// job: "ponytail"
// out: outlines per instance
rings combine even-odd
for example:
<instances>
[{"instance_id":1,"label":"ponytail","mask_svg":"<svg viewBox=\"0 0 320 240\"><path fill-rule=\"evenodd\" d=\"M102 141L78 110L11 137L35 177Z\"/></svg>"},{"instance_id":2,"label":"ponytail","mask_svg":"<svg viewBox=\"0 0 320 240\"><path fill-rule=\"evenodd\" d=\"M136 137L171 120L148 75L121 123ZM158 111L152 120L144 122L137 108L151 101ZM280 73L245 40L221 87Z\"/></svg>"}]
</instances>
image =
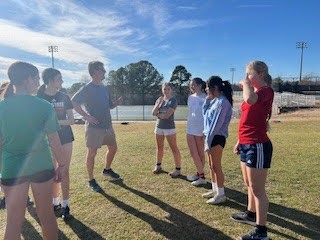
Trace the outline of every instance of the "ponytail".
<instances>
[{"instance_id":1,"label":"ponytail","mask_svg":"<svg viewBox=\"0 0 320 240\"><path fill-rule=\"evenodd\" d=\"M12 96L14 93L14 87L12 83L11 82L4 88L3 97L4 98L6 98Z\"/></svg>"},{"instance_id":2,"label":"ponytail","mask_svg":"<svg viewBox=\"0 0 320 240\"><path fill-rule=\"evenodd\" d=\"M224 94L229 102L230 102L231 106L233 106L233 90L231 85L229 81L222 81L222 89L221 89Z\"/></svg>"},{"instance_id":3,"label":"ponytail","mask_svg":"<svg viewBox=\"0 0 320 240\"><path fill-rule=\"evenodd\" d=\"M38 88L37 94L43 94L46 88L46 86L47 85L43 84Z\"/></svg>"},{"instance_id":4,"label":"ponytail","mask_svg":"<svg viewBox=\"0 0 320 240\"><path fill-rule=\"evenodd\" d=\"M273 86L272 85L272 77L267 73L266 75L265 73L264 80L269 87Z\"/></svg>"}]
</instances>

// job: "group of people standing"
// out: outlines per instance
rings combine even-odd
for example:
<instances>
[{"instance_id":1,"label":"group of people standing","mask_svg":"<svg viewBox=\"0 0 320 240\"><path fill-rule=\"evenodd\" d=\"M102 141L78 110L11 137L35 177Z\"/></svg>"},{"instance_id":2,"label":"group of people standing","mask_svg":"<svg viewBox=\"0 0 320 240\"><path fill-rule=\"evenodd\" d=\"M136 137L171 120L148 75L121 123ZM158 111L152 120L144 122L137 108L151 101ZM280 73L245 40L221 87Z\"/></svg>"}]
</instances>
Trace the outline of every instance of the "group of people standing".
<instances>
[{"instance_id":1,"label":"group of people standing","mask_svg":"<svg viewBox=\"0 0 320 240\"><path fill-rule=\"evenodd\" d=\"M73 108L86 120L85 137L87 150L86 161L89 187L94 191L101 192L101 188L94 178L94 163L98 149L106 144L105 167L101 173L114 180L121 179L120 175L112 170L111 165L117 151L117 144L111 118L110 110L122 102L122 97L113 102L109 91L102 83L106 73L103 63L96 61L89 63L88 68L92 80L78 91L71 99L60 91L63 82L61 74L58 70L51 68L45 69L42 73L43 86L39 87L39 71L34 65L24 62L15 62L8 69L9 80L2 94L4 99L0 103L1 183L5 195L7 212L7 223L4 239L20 239L21 230L28 198L28 191L31 186L36 206L36 210L40 220L44 239L57 239L57 224L54 212L60 211L60 215L67 221L71 217L69 203L69 190L70 186L69 169L74 138L71 127L74 123ZM239 154L244 181L248 189L248 205L246 211L231 215L232 220L257 226L251 233L244 235L241 239L259 239L268 240L266 224L268 207L268 200L265 189L265 184L272 157L272 145L267 135L268 121L271 115L273 91L270 86L271 80L267 65L260 61L253 61L246 66L246 77L240 84L243 89L243 102L241 106L242 113L239 124L239 136L233 152ZM187 177L191 184L196 186L206 183L204 169L206 152L208 158L212 190L202 195L209 204L219 204L226 201L224 186L224 176L221 165L223 151L228 135L228 128L232 115L232 89L230 83L217 76L212 76L205 82L199 78L195 78L190 81L191 94L188 99L187 143L196 168L196 173ZM169 174L173 178L181 175L181 155L177 144L174 117L177 101L173 94L172 86L165 82L162 86L162 96L158 98L152 110L152 114L157 117L156 126L154 131L156 138L156 165L152 172L158 174L162 172L162 162L164 154L164 142L166 138L173 154L175 167ZM58 198L61 184L62 199Z\"/></svg>"},{"instance_id":2,"label":"group of people standing","mask_svg":"<svg viewBox=\"0 0 320 240\"><path fill-rule=\"evenodd\" d=\"M231 219L238 222L245 223L255 226L253 231L240 238L244 240L268 240L266 224L268 207L268 200L265 188L266 179L271 163L273 149L272 144L267 134L269 128L268 121L270 119L274 94L271 85L272 79L268 72L268 67L263 61L253 61L246 65L246 77L240 83L243 93L243 102L241 106L241 116L238 131L238 140L234 147L233 153L240 155L242 173L244 182L248 189L248 208L243 212L232 214ZM233 97L232 85L227 81L223 81L219 76L212 76L205 82L200 78L193 78L190 83L191 94L188 98L188 113L186 135L188 147L197 172L186 177L195 187L206 183L204 169L206 152L208 160L212 189L202 195L208 204L221 204L227 201L224 188L224 174L222 170L222 156L228 134L228 128L232 115ZM158 98L151 113L158 118L155 129L156 141L156 165L152 173L157 174L163 172L161 165L164 153L164 139L166 138L173 155L175 168L168 174L172 177L178 177L181 173L181 156L176 139L176 130L174 120L174 112L177 106L177 101L172 92L172 86L168 83L163 83L162 88L163 96Z\"/></svg>"}]
</instances>

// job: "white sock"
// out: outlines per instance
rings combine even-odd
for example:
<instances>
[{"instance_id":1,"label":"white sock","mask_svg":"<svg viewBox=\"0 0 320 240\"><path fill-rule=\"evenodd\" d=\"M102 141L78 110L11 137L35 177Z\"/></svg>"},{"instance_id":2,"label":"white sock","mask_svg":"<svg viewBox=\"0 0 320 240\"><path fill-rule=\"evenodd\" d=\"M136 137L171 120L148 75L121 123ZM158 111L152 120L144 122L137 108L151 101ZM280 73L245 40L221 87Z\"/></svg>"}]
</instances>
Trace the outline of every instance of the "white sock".
<instances>
[{"instance_id":1,"label":"white sock","mask_svg":"<svg viewBox=\"0 0 320 240\"><path fill-rule=\"evenodd\" d=\"M214 182L212 182L212 188L213 192L217 192L217 190L218 188L216 183Z\"/></svg>"},{"instance_id":2,"label":"white sock","mask_svg":"<svg viewBox=\"0 0 320 240\"><path fill-rule=\"evenodd\" d=\"M53 198L53 205L57 206L58 205L60 204L60 199L58 196L57 198Z\"/></svg>"},{"instance_id":3,"label":"white sock","mask_svg":"<svg viewBox=\"0 0 320 240\"><path fill-rule=\"evenodd\" d=\"M60 205L64 208L69 205L69 199L64 200L62 201L62 205Z\"/></svg>"},{"instance_id":4,"label":"white sock","mask_svg":"<svg viewBox=\"0 0 320 240\"><path fill-rule=\"evenodd\" d=\"M217 188L217 195L221 195L219 196L224 195L225 195L224 187L220 188Z\"/></svg>"}]
</instances>

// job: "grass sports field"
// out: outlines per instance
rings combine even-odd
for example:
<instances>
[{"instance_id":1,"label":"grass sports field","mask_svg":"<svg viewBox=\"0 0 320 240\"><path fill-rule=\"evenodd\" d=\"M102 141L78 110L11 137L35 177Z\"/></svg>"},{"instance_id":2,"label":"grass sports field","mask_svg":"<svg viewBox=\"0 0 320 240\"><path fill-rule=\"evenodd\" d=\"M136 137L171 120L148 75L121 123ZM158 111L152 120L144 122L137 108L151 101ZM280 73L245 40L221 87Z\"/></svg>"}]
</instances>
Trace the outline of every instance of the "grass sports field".
<instances>
[{"instance_id":1,"label":"grass sports field","mask_svg":"<svg viewBox=\"0 0 320 240\"><path fill-rule=\"evenodd\" d=\"M233 120L230 126L230 135L228 139L223 158L223 166L225 174L225 184L228 201L220 206L207 205L200 195L210 189L210 183L202 187L194 187L186 179L185 175L194 173L194 166L188 152L185 136L185 122L177 122L178 136L178 143L183 159L182 178L172 179L166 174L153 175L155 146L153 130L155 122L130 122L126 125L114 123L119 149L112 167L123 176L123 182L110 182L101 174L103 167L102 159L106 149L99 150L96 160L95 173L96 180L100 183L104 190L102 194L91 192L87 186L87 176L85 166L84 125L73 125L75 136L74 149L71 167L71 213L75 217L66 224L62 219L58 219L58 225L60 230L59 239L112 239L116 240L125 239L179 239L183 240L194 239L235 239L239 236L251 230L251 226L233 222L229 217L232 213L244 210L246 205L246 188L243 186L238 157L231 152L236 139L237 120ZM320 140L320 109L299 111L274 117L274 122L271 123L272 130L270 136L274 145L274 154L272 166L268 176L267 188L270 204L268 219L269 236L273 239L320 239L320 197L319 193L320 185L320 150L319 146ZM33 207L29 207L26 213L26 219L23 230L23 239L36 240L41 239L39 222ZM163 165L164 170L169 171L174 167L172 156L166 144L166 150ZM0 238L3 238L6 216L5 210L0 210ZM206 171L207 177L209 170L206 164Z\"/></svg>"}]
</instances>

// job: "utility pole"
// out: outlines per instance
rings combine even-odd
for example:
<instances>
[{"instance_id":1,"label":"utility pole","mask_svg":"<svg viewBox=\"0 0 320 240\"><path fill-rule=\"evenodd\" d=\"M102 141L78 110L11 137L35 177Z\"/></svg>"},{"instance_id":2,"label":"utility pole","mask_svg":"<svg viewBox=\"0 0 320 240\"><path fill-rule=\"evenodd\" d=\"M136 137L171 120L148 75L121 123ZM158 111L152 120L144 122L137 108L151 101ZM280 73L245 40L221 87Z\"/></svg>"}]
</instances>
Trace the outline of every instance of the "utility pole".
<instances>
[{"instance_id":1,"label":"utility pole","mask_svg":"<svg viewBox=\"0 0 320 240\"><path fill-rule=\"evenodd\" d=\"M301 48L301 53L300 68L300 76L299 80L301 83L302 76L302 72L303 56L303 52L304 48L307 48L307 43L303 41L299 41L301 42L296 42L296 48Z\"/></svg>"},{"instance_id":2,"label":"utility pole","mask_svg":"<svg viewBox=\"0 0 320 240\"><path fill-rule=\"evenodd\" d=\"M234 73L236 69L234 68L230 68L230 70L232 73L232 79L231 77L232 81L232 85L233 85L234 75Z\"/></svg>"},{"instance_id":3,"label":"utility pole","mask_svg":"<svg viewBox=\"0 0 320 240\"><path fill-rule=\"evenodd\" d=\"M54 68L54 58L53 54L54 52L58 52L58 46L48 46L48 50L51 54L52 64L52 68Z\"/></svg>"}]
</instances>

